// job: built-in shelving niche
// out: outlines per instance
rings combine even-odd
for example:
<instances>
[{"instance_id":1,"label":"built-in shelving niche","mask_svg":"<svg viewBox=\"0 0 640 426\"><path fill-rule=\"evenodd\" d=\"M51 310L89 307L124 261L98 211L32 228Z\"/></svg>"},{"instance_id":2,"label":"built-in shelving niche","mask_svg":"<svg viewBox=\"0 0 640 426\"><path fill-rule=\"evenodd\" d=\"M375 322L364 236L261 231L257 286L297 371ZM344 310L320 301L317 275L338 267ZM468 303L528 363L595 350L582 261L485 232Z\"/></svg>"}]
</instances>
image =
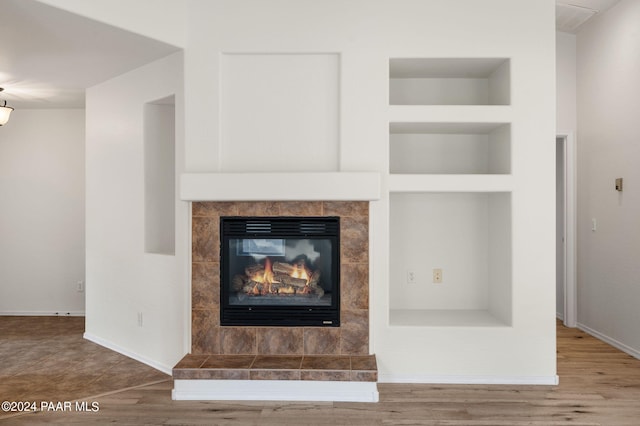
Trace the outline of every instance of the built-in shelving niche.
<instances>
[{"instance_id":1,"label":"built-in shelving niche","mask_svg":"<svg viewBox=\"0 0 640 426\"><path fill-rule=\"evenodd\" d=\"M511 233L512 149L511 126L507 109L494 107L511 105L511 64L508 58L392 58L389 62L389 105L403 107L389 110L393 117L389 124L390 256L389 321L390 326L423 326L501 327L512 325L512 237ZM434 283L434 269L442 270L442 283Z\"/></svg>"},{"instance_id":2,"label":"built-in shelving niche","mask_svg":"<svg viewBox=\"0 0 640 426\"><path fill-rule=\"evenodd\" d=\"M390 173L395 174L509 174L511 170L511 125L504 123L390 123L389 129L390 133Z\"/></svg>"},{"instance_id":3,"label":"built-in shelving niche","mask_svg":"<svg viewBox=\"0 0 640 426\"><path fill-rule=\"evenodd\" d=\"M510 60L506 58L392 58L389 62L390 91L389 98L391 105L510 105L511 100L510 79Z\"/></svg>"},{"instance_id":4,"label":"built-in shelving niche","mask_svg":"<svg viewBox=\"0 0 640 426\"><path fill-rule=\"evenodd\" d=\"M511 192L428 192L422 193L390 193L390 326L510 326L512 321L511 212ZM433 283L433 269L442 269L442 283Z\"/></svg>"}]
</instances>

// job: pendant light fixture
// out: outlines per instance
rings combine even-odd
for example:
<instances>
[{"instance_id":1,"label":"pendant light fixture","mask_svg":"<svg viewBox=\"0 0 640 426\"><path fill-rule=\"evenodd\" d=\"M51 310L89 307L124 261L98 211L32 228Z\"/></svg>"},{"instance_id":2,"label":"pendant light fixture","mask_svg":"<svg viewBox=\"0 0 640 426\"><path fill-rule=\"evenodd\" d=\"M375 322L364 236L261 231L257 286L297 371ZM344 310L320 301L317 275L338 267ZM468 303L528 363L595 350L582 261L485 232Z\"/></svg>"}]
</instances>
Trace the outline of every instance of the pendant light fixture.
<instances>
[{"instance_id":1,"label":"pendant light fixture","mask_svg":"<svg viewBox=\"0 0 640 426\"><path fill-rule=\"evenodd\" d=\"M6 100L5 100L3 105L0 106L0 126L4 125L8 122L11 112L15 109L6 105ZM0 87L0 91L1 93L4 89Z\"/></svg>"}]
</instances>

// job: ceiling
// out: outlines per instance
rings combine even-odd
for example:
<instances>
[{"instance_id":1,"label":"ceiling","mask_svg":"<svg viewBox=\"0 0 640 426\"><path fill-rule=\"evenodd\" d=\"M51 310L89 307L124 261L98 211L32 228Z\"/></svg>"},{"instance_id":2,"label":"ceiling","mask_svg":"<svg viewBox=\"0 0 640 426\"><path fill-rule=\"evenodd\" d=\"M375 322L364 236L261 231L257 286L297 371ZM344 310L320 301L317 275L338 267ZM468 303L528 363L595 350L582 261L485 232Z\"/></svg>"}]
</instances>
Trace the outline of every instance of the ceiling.
<instances>
[{"instance_id":1,"label":"ceiling","mask_svg":"<svg viewBox=\"0 0 640 426\"><path fill-rule=\"evenodd\" d=\"M34 108L84 108L84 89L179 50L173 46L89 19L31 0L0 0L0 87L6 88L0 98L17 109ZM560 31L576 33L586 20L616 4L620 0L556 0L556 24Z\"/></svg>"},{"instance_id":2,"label":"ceiling","mask_svg":"<svg viewBox=\"0 0 640 426\"><path fill-rule=\"evenodd\" d=\"M602 13L613 6L621 0L556 0L556 30L564 32L577 34L584 23L599 13Z\"/></svg>"},{"instance_id":3,"label":"ceiling","mask_svg":"<svg viewBox=\"0 0 640 426\"><path fill-rule=\"evenodd\" d=\"M5 89L0 98L17 109L34 108L84 108L84 89L177 51L176 47L82 17L32 0L0 0L0 86Z\"/></svg>"}]
</instances>

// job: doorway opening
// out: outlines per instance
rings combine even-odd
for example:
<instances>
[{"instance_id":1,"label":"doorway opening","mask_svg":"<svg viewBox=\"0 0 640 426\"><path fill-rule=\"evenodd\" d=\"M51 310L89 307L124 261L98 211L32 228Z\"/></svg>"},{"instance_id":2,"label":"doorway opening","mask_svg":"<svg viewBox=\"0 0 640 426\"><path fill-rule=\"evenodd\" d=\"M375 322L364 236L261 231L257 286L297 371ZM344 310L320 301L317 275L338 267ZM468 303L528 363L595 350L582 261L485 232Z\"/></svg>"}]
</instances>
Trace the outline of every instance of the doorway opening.
<instances>
[{"instance_id":1,"label":"doorway opening","mask_svg":"<svg viewBox=\"0 0 640 426\"><path fill-rule=\"evenodd\" d=\"M558 318L562 320L566 327L577 327L577 293L576 270L576 153L574 136L570 133L556 135L556 313Z\"/></svg>"}]
</instances>

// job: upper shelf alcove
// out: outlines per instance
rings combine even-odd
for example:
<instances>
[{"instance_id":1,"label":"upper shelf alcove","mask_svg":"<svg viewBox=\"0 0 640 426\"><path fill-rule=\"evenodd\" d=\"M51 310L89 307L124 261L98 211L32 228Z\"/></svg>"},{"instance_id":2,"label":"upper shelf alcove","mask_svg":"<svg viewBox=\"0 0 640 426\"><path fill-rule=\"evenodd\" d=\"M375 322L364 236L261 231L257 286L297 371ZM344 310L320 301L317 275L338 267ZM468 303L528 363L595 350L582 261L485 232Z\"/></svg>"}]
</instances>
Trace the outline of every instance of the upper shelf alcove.
<instances>
[{"instance_id":1,"label":"upper shelf alcove","mask_svg":"<svg viewBox=\"0 0 640 426\"><path fill-rule=\"evenodd\" d=\"M389 62L389 100L391 105L510 105L510 60L506 58L391 58Z\"/></svg>"},{"instance_id":2,"label":"upper shelf alcove","mask_svg":"<svg viewBox=\"0 0 640 426\"><path fill-rule=\"evenodd\" d=\"M389 171L393 174L509 174L511 170L511 125L507 123L389 123L389 143Z\"/></svg>"}]
</instances>

